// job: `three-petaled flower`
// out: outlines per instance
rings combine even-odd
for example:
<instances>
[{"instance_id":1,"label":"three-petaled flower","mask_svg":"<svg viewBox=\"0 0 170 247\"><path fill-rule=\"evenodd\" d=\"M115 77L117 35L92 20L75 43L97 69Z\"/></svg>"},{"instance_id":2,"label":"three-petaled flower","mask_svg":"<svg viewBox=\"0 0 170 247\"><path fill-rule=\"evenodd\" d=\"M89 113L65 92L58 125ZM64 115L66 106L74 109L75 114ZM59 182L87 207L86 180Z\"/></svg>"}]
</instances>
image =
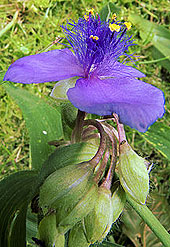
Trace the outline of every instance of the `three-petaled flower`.
<instances>
[{"instance_id":1,"label":"three-petaled flower","mask_svg":"<svg viewBox=\"0 0 170 247\"><path fill-rule=\"evenodd\" d=\"M143 132L147 130L149 126L164 114L164 96L162 91L151 85L135 78L145 77L145 75L133 67L120 63L120 56L124 55L132 60L132 55L127 55L128 47L134 45L132 38L125 33L131 27L131 23L116 21L116 16L109 21L101 21L100 17L89 11L88 15L81 18L76 22L72 21L67 23L63 28L69 44L70 49L67 48L59 50L55 50L25 57L18 60L11 65L5 75L4 80L20 83L39 83L62 80L74 77L79 77L76 82L75 86L67 91L68 98L74 106L82 111L103 116L106 115L118 114L122 123Z\"/></svg>"}]
</instances>

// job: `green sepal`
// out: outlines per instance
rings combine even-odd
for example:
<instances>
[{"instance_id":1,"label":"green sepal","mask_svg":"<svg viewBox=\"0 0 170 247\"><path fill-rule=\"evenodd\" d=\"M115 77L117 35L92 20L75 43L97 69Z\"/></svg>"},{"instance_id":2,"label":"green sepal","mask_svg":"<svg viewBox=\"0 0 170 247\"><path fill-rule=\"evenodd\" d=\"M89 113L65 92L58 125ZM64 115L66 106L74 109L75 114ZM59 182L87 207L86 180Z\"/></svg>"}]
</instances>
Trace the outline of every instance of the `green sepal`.
<instances>
[{"instance_id":1,"label":"green sepal","mask_svg":"<svg viewBox=\"0 0 170 247\"><path fill-rule=\"evenodd\" d=\"M78 222L71 230L69 234L68 247L89 247L90 243L88 243L86 238L82 223L80 222Z\"/></svg>"},{"instance_id":2,"label":"green sepal","mask_svg":"<svg viewBox=\"0 0 170 247\"><path fill-rule=\"evenodd\" d=\"M64 247L65 241L64 235L59 234L57 229L56 226L56 217L55 213L51 213L51 214L44 217L41 221L38 228L39 238L44 243L46 247L53 247L55 244L55 247Z\"/></svg>"},{"instance_id":3,"label":"green sepal","mask_svg":"<svg viewBox=\"0 0 170 247\"><path fill-rule=\"evenodd\" d=\"M58 224L58 228L59 232L64 233L66 232L74 226L74 225L88 215L89 213L93 209L95 204L98 197L98 188L96 184L93 184L86 194L83 197L65 218Z\"/></svg>"},{"instance_id":4,"label":"green sepal","mask_svg":"<svg viewBox=\"0 0 170 247\"><path fill-rule=\"evenodd\" d=\"M87 238L89 242L93 244L94 243L98 241L98 242L102 242L104 238L105 238L109 231L113 222L113 210L111 196L111 191L105 188L101 187L98 191L98 198L96 201L94 209L85 217L84 222Z\"/></svg>"},{"instance_id":5,"label":"green sepal","mask_svg":"<svg viewBox=\"0 0 170 247\"><path fill-rule=\"evenodd\" d=\"M77 109L69 102L67 103L61 103L60 108L61 106L61 112L62 122L64 122L66 124L72 129L76 126L75 125L77 114Z\"/></svg>"},{"instance_id":6,"label":"green sepal","mask_svg":"<svg viewBox=\"0 0 170 247\"><path fill-rule=\"evenodd\" d=\"M77 109L69 102L64 102L60 104L61 111L61 115L63 130L65 140L70 140L71 138L72 132L75 126L76 119L77 115Z\"/></svg>"},{"instance_id":7,"label":"green sepal","mask_svg":"<svg viewBox=\"0 0 170 247\"><path fill-rule=\"evenodd\" d=\"M65 238L64 234L59 234L56 239L54 247L65 247ZM52 245L52 247L53 247L53 246Z\"/></svg>"},{"instance_id":8,"label":"green sepal","mask_svg":"<svg viewBox=\"0 0 170 247\"><path fill-rule=\"evenodd\" d=\"M62 80L56 83L50 95L52 97L58 101L62 102L64 101L68 102L69 101L67 96L67 92L69 89L70 88L74 87L77 79L77 77L72 77L74 78L70 78L68 79Z\"/></svg>"},{"instance_id":9,"label":"green sepal","mask_svg":"<svg viewBox=\"0 0 170 247\"><path fill-rule=\"evenodd\" d=\"M112 199L113 216L113 224L116 221L122 212L124 208L126 201L126 194L122 187L120 186L113 192L112 196L111 201Z\"/></svg>"},{"instance_id":10,"label":"green sepal","mask_svg":"<svg viewBox=\"0 0 170 247\"><path fill-rule=\"evenodd\" d=\"M51 208L56 209L60 208L64 202L69 208L69 204L75 203L79 201L79 200L83 195L83 193L86 193L88 183L90 179L92 179L93 175L93 171L91 167L88 163L84 162L83 163L74 165L70 165L61 169L57 170L48 177L47 178L42 186L40 190L40 198L39 203L45 214L46 210Z\"/></svg>"}]
</instances>

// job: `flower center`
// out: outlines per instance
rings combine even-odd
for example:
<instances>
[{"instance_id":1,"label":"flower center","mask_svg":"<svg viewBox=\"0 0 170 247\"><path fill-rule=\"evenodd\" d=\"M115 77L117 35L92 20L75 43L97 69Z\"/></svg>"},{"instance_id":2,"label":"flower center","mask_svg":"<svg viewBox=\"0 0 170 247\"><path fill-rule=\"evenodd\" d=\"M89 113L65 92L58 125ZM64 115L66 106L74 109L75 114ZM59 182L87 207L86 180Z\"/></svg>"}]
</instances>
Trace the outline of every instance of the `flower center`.
<instances>
[{"instance_id":1,"label":"flower center","mask_svg":"<svg viewBox=\"0 0 170 247\"><path fill-rule=\"evenodd\" d=\"M77 22L72 21L67 23L65 26L62 26L66 35L66 38L71 48L74 52L77 59L81 65L84 69L85 73L85 77L88 77L89 73L91 73L93 67L93 71L104 61L106 57L109 59L118 60L121 55L125 55L130 56L126 54L129 46L133 45L133 40L131 40L131 36L126 35L126 31L131 28L131 23L127 22L121 22L116 20L116 14L113 14L112 18L108 21L101 21L99 14L94 15L94 9L87 11L83 18L79 18Z\"/></svg>"}]
</instances>

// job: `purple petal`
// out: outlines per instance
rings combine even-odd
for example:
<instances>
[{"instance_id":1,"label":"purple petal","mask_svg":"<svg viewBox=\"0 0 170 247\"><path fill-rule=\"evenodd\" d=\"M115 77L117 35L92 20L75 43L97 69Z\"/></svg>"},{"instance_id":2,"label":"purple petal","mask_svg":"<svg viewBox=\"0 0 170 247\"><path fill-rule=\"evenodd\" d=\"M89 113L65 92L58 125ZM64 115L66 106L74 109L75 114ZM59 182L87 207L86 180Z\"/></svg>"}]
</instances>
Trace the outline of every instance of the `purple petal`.
<instances>
[{"instance_id":1,"label":"purple petal","mask_svg":"<svg viewBox=\"0 0 170 247\"><path fill-rule=\"evenodd\" d=\"M97 78L87 79L78 79L74 88L70 88L67 93L69 99L73 105L83 111L94 114L101 115L111 115L114 113L118 114L122 123L126 124L135 129L141 132L145 132L151 124L164 115L164 96L162 91L151 85L141 81L127 77L119 79L118 78L101 80Z\"/></svg>"},{"instance_id":2,"label":"purple petal","mask_svg":"<svg viewBox=\"0 0 170 247\"><path fill-rule=\"evenodd\" d=\"M31 83L40 83L61 80L76 76L83 76L83 69L81 68L72 52L68 49L63 49L61 50L54 50L34 55L24 57L19 59L10 66L4 77L3 81L9 81L28 84Z\"/></svg>"},{"instance_id":3,"label":"purple petal","mask_svg":"<svg viewBox=\"0 0 170 247\"><path fill-rule=\"evenodd\" d=\"M136 77L140 78L141 77L145 77L145 75L143 73L136 69L130 66L128 66L126 65L113 60L113 58L111 61L106 59L101 65L99 65L95 72L95 74L99 77L120 77L118 78L125 77Z\"/></svg>"}]
</instances>

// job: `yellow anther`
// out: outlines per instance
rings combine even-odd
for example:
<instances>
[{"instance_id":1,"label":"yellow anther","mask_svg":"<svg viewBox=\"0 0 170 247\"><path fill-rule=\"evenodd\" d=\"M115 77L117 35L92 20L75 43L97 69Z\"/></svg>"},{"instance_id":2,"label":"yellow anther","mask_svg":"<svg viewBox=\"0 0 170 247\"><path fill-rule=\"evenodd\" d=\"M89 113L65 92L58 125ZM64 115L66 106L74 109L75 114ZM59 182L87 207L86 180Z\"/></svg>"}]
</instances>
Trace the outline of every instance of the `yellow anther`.
<instances>
[{"instance_id":1,"label":"yellow anther","mask_svg":"<svg viewBox=\"0 0 170 247\"><path fill-rule=\"evenodd\" d=\"M109 27L112 32L114 31L119 32L120 30L120 26L116 24L112 23L114 24L109 24Z\"/></svg>"},{"instance_id":2,"label":"yellow anther","mask_svg":"<svg viewBox=\"0 0 170 247\"><path fill-rule=\"evenodd\" d=\"M90 38L92 38L92 39L97 41L99 38L100 37L91 35Z\"/></svg>"},{"instance_id":3,"label":"yellow anther","mask_svg":"<svg viewBox=\"0 0 170 247\"><path fill-rule=\"evenodd\" d=\"M85 20L88 21L89 20L89 16L88 15L84 15Z\"/></svg>"},{"instance_id":4,"label":"yellow anther","mask_svg":"<svg viewBox=\"0 0 170 247\"><path fill-rule=\"evenodd\" d=\"M124 22L124 24L128 30L130 30L132 25L130 22Z\"/></svg>"},{"instance_id":5,"label":"yellow anther","mask_svg":"<svg viewBox=\"0 0 170 247\"><path fill-rule=\"evenodd\" d=\"M114 20L115 21L117 17L116 13L115 12L112 16L112 20Z\"/></svg>"},{"instance_id":6,"label":"yellow anther","mask_svg":"<svg viewBox=\"0 0 170 247\"><path fill-rule=\"evenodd\" d=\"M93 9L86 10L89 14L94 15L94 9L92 8Z\"/></svg>"}]
</instances>

